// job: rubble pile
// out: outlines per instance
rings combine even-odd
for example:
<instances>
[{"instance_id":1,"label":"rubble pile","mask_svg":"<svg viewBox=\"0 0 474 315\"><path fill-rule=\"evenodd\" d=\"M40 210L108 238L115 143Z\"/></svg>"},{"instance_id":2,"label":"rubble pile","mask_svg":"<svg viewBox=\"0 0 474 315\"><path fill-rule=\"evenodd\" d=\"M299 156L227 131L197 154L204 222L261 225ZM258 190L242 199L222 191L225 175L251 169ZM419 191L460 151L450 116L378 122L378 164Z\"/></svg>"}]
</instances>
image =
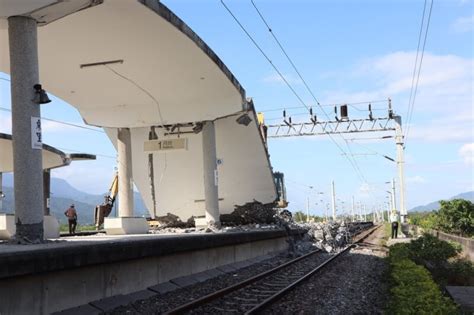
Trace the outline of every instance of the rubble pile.
<instances>
[{"instance_id":1,"label":"rubble pile","mask_svg":"<svg viewBox=\"0 0 474 315\"><path fill-rule=\"evenodd\" d=\"M266 224L277 223L275 216L277 212L275 209L275 203L271 203L265 204L257 201L253 201L240 206L236 205L235 209L232 213L228 214L223 214L220 216L221 224L229 226L241 225L254 224Z\"/></svg>"},{"instance_id":2,"label":"rubble pile","mask_svg":"<svg viewBox=\"0 0 474 315\"><path fill-rule=\"evenodd\" d=\"M348 224L343 221L333 221L324 223L320 222L305 224L305 227L308 228L307 237L312 240L316 247L329 253L335 251L348 245L351 241L352 235L358 231L357 225L353 224Z\"/></svg>"},{"instance_id":3,"label":"rubble pile","mask_svg":"<svg viewBox=\"0 0 474 315\"><path fill-rule=\"evenodd\" d=\"M192 217L186 222L181 221L181 220L178 216L171 213L167 213L167 215L163 216L159 216L154 219L158 224L157 229L172 228L187 228L194 227L194 218Z\"/></svg>"}]
</instances>

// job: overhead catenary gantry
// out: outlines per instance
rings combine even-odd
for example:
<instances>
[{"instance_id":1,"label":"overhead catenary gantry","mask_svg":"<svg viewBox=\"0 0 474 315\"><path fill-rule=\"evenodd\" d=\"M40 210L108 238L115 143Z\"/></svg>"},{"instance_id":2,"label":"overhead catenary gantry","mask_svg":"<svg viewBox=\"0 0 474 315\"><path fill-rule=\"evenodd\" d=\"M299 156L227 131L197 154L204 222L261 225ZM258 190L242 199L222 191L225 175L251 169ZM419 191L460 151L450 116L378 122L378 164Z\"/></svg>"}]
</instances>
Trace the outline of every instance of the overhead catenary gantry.
<instances>
[{"instance_id":1,"label":"overhead catenary gantry","mask_svg":"<svg viewBox=\"0 0 474 315\"><path fill-rule=\"evenodd\" d=\"M334 120L322 121L314 114L311 107L309 111L309 121L293 121L291 116L287 114L286 110L283 111L282 123L265 125L264 122L261 126L265 131L267 138L279 138L328 135L379 132L383 133L390 132L395 133L395 140L397 156L395 160L386 156L383 156L392 161L396 162L397 166L399 188L400 202L399 209L402 222L404 222L407 212L405 201L404 157L404 145L401 116L394 114L392 107L391 100L388 98L387 115L383 117L375 117L370 103L368 105L368 118L354 119L349 118L348 105L341 105L339 111L339 116L337 106L334 107ZM382 138L392 138L392 136L387 136ZM392 210L396 210L394 203Z\"/></svg>"}]
</instances>

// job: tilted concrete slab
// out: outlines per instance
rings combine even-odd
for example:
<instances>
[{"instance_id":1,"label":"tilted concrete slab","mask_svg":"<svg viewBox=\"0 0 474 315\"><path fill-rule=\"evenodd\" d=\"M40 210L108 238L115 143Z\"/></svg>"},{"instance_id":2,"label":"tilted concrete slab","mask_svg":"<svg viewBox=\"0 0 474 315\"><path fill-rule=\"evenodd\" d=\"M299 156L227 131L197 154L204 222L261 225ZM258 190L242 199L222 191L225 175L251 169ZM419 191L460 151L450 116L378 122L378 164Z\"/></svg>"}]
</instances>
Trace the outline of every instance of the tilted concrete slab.
<instances>
[{"instance_id":1,"label":"tilted concrete slab","mask_svg":"<svg viewBox=\"0 0 474 315\"><path fill-rule=\"evenodd\" d=\"M244 110L246 105L245 92L230 71L211 49L181 20L158 0L106 0L99 4L66 16L38 29L39 61L41 83L45 89L76 107L86 122L92 125L107 127L138 127L210 120ZM9 74L9 50L7 28L0 28L0 70Z\"/></svg>"},{"instance_id":2,"label":"tilted concrete slab","mask_svg":"<svg viewBox=\"0 0 474 315\"><path fill-rule=\"evenodd\" d=\"M96 159L96 155L87 154L83 153L67 154L62 151L55 148L46 144L43 144L42 155L43 165L43 169L52 169L61 167L69 165L71 161L92 160ZM12 135L3 133L0 133L0 172L5 173L14 171L13 166L13 146Z\"/></svg>"},{"instance_id":3,"label":"tilted concrete slab","mask_svg":"<svg viewBox=\"0 0 474 315\"><path fill-rule=\"evenodd\" d=\"M162 141L174 139L185 139L186 145L184 149L155 151L145 151L144 144L148 141L150 128L131 128L132 147L133 179L151 216L153 216L153 203L156 203L156 215L161 216L170 213L177 215L184 221L193 216L205 216L205 205L204 188L202 183L203 169L202 134L190 132L191 128L181 127L182 134L177 134L163 128L155 128L158 138ZM241 205L256 200L263 203L270 203L276 200L277 195L272 173L272 169L265 145L259 131L255 112L251 110L246 112L252 120L248 126L239 124L235 121L241 114L233 115L215 120L217 157L218 159L217 174L220 214L232 213L236 205ZM117 140L117 129L106 128L106 132L116 147ZM153 179L154 185L151 185L150 168L150 154L152 154L153 168ZM155 200L153 198L152 187L154 187Z\"/></svg>"},{"instance_id":4,"label":"tilted concrete slab","mask_svg":"<svg viewBox=\"0 0 474 315\"><path fill-rule=\"evenodd\" d=\"M13 171L13 153L12 136L4 133L0 133L0 172L4 173ZM50 169L68 165L70 161L65 153L57 149L43 143L42 158L43 156L43 169Z\"/></svg>"}]
</instances>

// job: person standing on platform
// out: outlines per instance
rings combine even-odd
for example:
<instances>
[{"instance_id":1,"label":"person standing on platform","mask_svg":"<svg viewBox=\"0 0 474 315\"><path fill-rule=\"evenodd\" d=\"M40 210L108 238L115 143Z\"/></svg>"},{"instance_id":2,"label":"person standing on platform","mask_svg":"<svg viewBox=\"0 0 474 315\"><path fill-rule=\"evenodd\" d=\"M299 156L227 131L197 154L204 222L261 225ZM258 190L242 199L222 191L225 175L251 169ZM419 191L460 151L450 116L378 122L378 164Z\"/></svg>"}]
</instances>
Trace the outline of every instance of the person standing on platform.
<instances>
[{"instance_id":1,"label":"person standing on platform","mask_svg":"<svg viewBox=\"0 0 474 315\"><path fill-rule=\"evenodd\" d=\"M392 210L390 217L391 227L391 234L392 239L397 238L399 222L398 224L398 214L396 210Z\"/></svg>"},{"instance_id":2,"label":"person standing on platform","mask_svg":"<svg viewBox=\"0 0 474 315\"><path fill-rule=\"evenodd\" d=\"M77 221L77 212L74 204L72 204L69 209L66 210L64 214L68 219L69 230L69 234L74 235L76 231Z\"/></svg>"}]
</instances>

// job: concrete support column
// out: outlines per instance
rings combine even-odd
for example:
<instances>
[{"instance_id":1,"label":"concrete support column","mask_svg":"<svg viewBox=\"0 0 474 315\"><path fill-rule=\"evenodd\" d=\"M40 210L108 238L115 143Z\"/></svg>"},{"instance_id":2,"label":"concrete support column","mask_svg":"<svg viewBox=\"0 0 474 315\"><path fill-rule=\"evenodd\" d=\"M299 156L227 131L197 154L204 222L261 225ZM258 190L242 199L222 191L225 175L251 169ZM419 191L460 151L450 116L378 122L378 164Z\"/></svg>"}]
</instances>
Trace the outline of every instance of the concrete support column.
<instances>
[{"instance_id":1,"label":"concrete support column","mask_svg":"<svg viewBox=\"0 0 474 315\"><path fill-rule=\"evenodd\" d=\"M46 216L50 215L50 190L51 174L49 169L47 169L43 171L43 193L44 191L43 198L43 203L44 215Z\"/></svg>"},{"instance_id":2,"label":"concrete support column","mask_svg":"<svg viewBox=\"0 0 474 315\"><path fill-rule=\"evenodd\" d=\"M335 188L335 184L333 180L331 185L332 191L332 217L335 222L336 219L336 201Z\"/></svg>"},{"instance_id":3,"label":"concrete support column","mask_svg":"<svg viewBox=\"0 0 474 315\"><path fill-rule=\"evenodd\" d=\"M399 206L401 223L405 223L405 218L407 215L407 211L405 201L405 189L404 166L404 138L402 130L402 120L401 116L394 116L394 120L396 123L396 134L397 162L398 173L399 189L400 201Z\"/></svg>"},{"instance_id":4,"label":"concrete support column","mask_svg":"<svg viewBox=\"0 0 474 315\"><path fill-rule=\"evenodd\" d=\"M118 202L119 200L118 213L119 217L133 217L134 211L133 189L132 170L131 134L129 128L119 128L118 131L117 143L118 161Z\"/></svg>"},{"instance_id":5,"label":"concrete support column","mask_svg":"<svg viewBox=\"0 0 474 315\"><path fill-rule=\"evenodd\" d=\"M15 205L16 239L23 243L34 243L43 241L43 188L42 155L41 148L33 148L32 135L32 117L40 117L40 105L34 102L35 94L34 85L39 83L38 57L37 46L37 21L27 17L17 16L8 18L11 80L12 114L13 153L14 161L14 183Z\"/></svg>"},{"instance_id":6,"label":"concrete support column","mask_svg":"<svg viewBox=\"0 0 474 315\"><path fill-rule=\"evenodd\" d=\"M204 186L206 219L208 226L220 227L220 216L218 198L218 184L217 167L216 148L215 129L213 121L206 121L203 126L202 133L203 163L203 172Z\"/></svg>"}]
</instances>

